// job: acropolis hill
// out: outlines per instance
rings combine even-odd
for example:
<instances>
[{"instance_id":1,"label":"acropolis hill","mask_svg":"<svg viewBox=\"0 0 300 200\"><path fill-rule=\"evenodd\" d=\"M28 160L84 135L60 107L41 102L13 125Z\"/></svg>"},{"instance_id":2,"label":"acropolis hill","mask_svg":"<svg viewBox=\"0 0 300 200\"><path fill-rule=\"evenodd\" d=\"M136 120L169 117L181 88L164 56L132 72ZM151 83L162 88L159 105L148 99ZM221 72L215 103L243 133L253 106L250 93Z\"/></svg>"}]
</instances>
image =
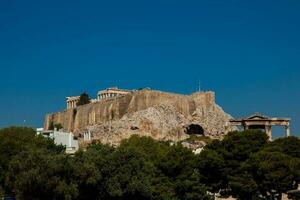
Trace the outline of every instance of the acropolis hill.
<instances>
[{"instance_id":1,"label":"acropolis hill","mask_svg":"<svg viewBox=\"0 0 300 200\"><path fill-rule=\"evenodd\" d=\"M115 88L102 91L98 93L97 99L88 104L76 107L76 103L79 97L67 97L67 109L63 111L47 115L45 120L44 129L49 129L50 124L61 124L65 131L72 132L80 139L86 131L90 131L93 140L99 140L103 143L118 144L121 140L129 137L135 134L152 137L159 140L166 140L179 141L188 138L190 134L198 134L220 139L227 132L226 125L232 117L224 112L222 108L215 103L215 93L210 91L208 92L197 92L190 95L184 95L146 89L130 91Z\"/></svg>"}]
</instances>

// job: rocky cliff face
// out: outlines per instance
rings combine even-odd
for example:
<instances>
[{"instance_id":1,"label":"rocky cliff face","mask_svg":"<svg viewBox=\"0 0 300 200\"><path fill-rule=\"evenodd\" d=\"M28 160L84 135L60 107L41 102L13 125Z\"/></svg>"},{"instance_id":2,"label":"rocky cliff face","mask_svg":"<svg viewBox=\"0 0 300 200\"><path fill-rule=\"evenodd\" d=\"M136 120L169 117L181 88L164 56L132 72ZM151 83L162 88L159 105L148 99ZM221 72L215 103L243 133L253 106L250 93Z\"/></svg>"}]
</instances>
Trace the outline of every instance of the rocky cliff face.
<instances>
[{"instance_id":1,"label":"rocky cliff face","mask_svg":"<svg viewBox=\"0 0 300 200\"><path fill-rule=\"evenodd\" d=\"M191 134L202 134L212 137L222 137L226 131L225 126L231 117L222 110L222 108L215 104L215 94L212 92L195 93L191 95L182 95L150 90L142 90L120 97L103 100L86 105L56 113L47 115L44 128L48 129L51 122L55 123L61 123L66 131L73 132L80 137L82 133L87 130L91 130L93 139L97 139L104 143L117 144L123 139L127 138L134 134L149 136L159 140L166 140L179 141L187 138Z\"/></svg>"}]
</instances>

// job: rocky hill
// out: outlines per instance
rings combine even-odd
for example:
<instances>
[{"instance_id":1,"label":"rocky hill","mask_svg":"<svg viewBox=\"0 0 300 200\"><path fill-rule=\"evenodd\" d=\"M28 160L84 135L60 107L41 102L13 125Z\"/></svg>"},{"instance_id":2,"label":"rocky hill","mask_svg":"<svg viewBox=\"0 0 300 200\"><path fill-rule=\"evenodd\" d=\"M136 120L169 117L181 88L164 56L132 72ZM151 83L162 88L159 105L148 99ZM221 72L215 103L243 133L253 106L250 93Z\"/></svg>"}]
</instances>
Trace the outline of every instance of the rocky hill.
<instances>
[{"instance_id":1,"label":"rocky hill","mask_svg":"<svg viewBox=\"0 0 300 200\"><path fill-rule=\"evenodd\" d=\"M141 90L124 96L106 99L86 105L56 113L50 114L46 116L44 128L48 129L51 123L57 124L60 123L64 127L65 131L72 132L81 138L84 131L90 130L92 134L92 139L99 140L104 143L117 144L123 139L127 138L134 134L152 137L159 140L165 140L180 141L186 139L192 134L209 136L215 138L222 137L227 131L225 126L231 116L225 113L220 106L215 103L215 94L212 92L200 92L189 95L182 95L150 90Z\"/></svg>"}]
</instances>

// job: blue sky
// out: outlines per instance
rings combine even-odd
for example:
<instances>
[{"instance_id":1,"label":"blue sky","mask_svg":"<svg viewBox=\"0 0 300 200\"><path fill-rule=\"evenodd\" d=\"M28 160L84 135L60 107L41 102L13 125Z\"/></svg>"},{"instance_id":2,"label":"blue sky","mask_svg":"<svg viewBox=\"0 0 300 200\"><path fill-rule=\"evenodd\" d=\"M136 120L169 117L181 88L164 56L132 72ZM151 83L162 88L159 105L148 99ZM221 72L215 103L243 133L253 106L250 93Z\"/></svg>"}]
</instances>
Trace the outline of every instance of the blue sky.
<instances>
[{"instance_id":1,"label":"blue sky","mask_svg":"<svg viewBox=\"0 0 300 200\"><path fill-rule=\"evenodd\" d=\"M292 117L292 133L300 135L300 78L300 0L275 1L241 1L235 0L213 1L175 1L154 0L150 1L67 1L0 0L0 127L12 125L28 125L36 127L42 126L45 114L65 109L65 97L87 91L94 97L98 90L112 86L130 89L144 87L187 94L197 90L199 79L204 90L212 90L216 92L218 104L227 112L236 117L246 116L257 111L271 116Z\"/></svg>"}]
</instances>

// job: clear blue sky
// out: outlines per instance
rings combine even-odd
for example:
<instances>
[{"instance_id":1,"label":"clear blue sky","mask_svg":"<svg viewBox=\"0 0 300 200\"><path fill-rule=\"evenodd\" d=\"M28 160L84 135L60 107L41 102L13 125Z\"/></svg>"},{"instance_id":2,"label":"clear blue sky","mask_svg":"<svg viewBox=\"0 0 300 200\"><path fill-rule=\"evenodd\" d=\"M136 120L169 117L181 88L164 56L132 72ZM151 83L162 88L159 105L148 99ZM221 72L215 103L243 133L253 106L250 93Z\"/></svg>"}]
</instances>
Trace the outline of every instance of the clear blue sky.
<instances>
[{"instance_id":1,"label":"clear blue sky","mask_svg":"<svg viewBox=\"0 0 300 200\"><path fill-rule=\"evenodd\" d=\"M98 90L111 86L117 86L130 89L144 87L187 94L197 90L200 79L203 89L216 91L217 102L229 113L236 117L246 116L257 111L271 116L292 117L292 133L300 135L300 19L300 0L294 0L252 0L196 1L157 0L147 1L139 0L135 1L113 0L108 1L44 0L0 0L0 7L0 127L12 125L28 125L36 127L42 126L45 114L65 109L65 97L87 91L94 97Z\"/></svg>"}]
</instances>

